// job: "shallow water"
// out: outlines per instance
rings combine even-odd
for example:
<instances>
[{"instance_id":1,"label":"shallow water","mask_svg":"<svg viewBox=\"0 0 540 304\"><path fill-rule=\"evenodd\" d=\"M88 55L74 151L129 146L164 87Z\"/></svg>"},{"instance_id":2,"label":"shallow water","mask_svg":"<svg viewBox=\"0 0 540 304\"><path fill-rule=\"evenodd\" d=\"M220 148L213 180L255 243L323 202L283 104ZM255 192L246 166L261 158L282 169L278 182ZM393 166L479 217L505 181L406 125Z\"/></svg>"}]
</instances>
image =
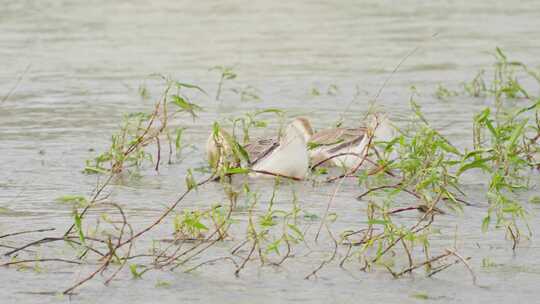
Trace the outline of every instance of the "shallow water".
<instances>
[{"instance_id":1,"label":"shallow water","mask_svg":"<svg viewBox=\"0 0 540 304\"><path fill-rule=\"evenodd\" d=\"M54 201L63 194L91 194L97 177L81 174L85 159L106 148L122 114L149 109L153 102L139 97L137 88L143 83L156 98L163 86L148 74L162 73L184 82L197 83L213 94L219 75L207 70L214 65L233 65L240 78L226 86L221 104L209 97L196 100L206 109L198 120L181 122L187 127L186 141L193 143L182 162L162 167L159 174L147 169L141 179L119 182L111 199L123 206L136 226L151 222L183 188L185 169L205 164L201 149L213 122L252 110L271 107L285 109L289 114L316 117L316 128L334 123L342 114L349 125L354 125L396 65L414 48L421 47L404 62L377 99L391 113L399 126L408 116L410 85L416 87L427 118L461 148L470 146L470 122L474 113L486 106L484 101L460 97L442 102L433 97L438 83L456 89L461 82L473 78L477 70L493 62L489 54L498 45L511 57L539 68L540 34L540 3L536 1L446 1L442 3L419 1L296 1L289 3L262 1L106 1L0 1L0 97L8 93L28 67L11 96L0 107L0 234L28 229L54 227L61 231L71 223L71 208ZM151 272L141 280L130 280L129 273L105 288L100 277L83 288L71 301L83 303L141 301L180 302L351 302L366 301L416 303L415 293L425 293L440 303L506 303L510 301L534 303L540 294L537 287L540 276L540 251L534 239L525 242L515 255L500 231L481 235L480 224L486 209L472 206L461 215L450 215L439 218L443 234L452 235L458 225L460 252L470 257L480 285L474 287L466 270L459 264L431 279L420 274L395 281L385 271L363 272L353 263L347 272L332 264L322 270L317 280L306 281L302 278L320 263L321 255L293 259L280 268L264 267L250 264L238 279L231 265L223 263L203 267L193 274ZM63 290L93 269L46 265L44 273L1 268L0 282L2 302L67 302L67 298L28 293ZM290 187L298 191L301 205L311 212L322 214L335 186L311 187L309 183L298 183L284 188L278 203L281 208L291 208ZM341 216L336 231L359 226L358 219L364 220L364 204L353 199L361 191L346 183L331 208ZM187 207L222 200L218 185L209 185L186 200ZM263 102L243 102L226 88L249 85L258 89ZM467 177L472 182L465 187L471 201L484 202L482 182L478 176ZM167 224L152 235L157 238L170 237L171 226ZM14 246L25 240L37 239L37 235L29 235L0 243ZM448 248L449 242L442 237L434 242L434 249ZM271 182L254 182L267 197ZM490 258L498 266L481 268L482 258ZM357 86L362 94L345 112ZM530 223L533 231L540 231L539 221L533 217ZM337 94L325 94L330 85L338 86ZM169 287L155 287L157 280L169 281ZM322 93L312 97L313 87ZM245 220L241 212L235 217Z\"/></svg>"}]
</instances>

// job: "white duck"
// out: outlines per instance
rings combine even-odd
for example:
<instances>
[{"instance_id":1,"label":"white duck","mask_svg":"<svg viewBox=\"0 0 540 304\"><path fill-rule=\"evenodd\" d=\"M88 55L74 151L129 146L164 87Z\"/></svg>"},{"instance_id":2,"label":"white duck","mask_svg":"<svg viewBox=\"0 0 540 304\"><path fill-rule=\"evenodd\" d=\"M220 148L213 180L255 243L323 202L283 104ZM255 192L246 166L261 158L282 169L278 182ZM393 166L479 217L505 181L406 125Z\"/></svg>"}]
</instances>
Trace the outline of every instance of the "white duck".
<instances>
[{"instance_id":1,"label":"white duck","mask_svg":"<svg viewBox=\"0 0 540 304\"><path fill-rule=\"evenodd\" d=\"M310 123L306 118L299 117L293 120L287 127L282 135L279 139L271 138L256 139L243 147L248 153L250 161L249 166L255 172L250 176L259 177L265 176L270 177L274 175L289 177L296 179L303 179L307 173L309 168L309 154L307 150L307 143L313 133ZM207 150L208 160L211 166L215 168L222 166L227 159L226 155L231 155L230 140L227 139L230 135L222 129L216 137L212 133L207 142Z\"/></svg>"}]
</instances>

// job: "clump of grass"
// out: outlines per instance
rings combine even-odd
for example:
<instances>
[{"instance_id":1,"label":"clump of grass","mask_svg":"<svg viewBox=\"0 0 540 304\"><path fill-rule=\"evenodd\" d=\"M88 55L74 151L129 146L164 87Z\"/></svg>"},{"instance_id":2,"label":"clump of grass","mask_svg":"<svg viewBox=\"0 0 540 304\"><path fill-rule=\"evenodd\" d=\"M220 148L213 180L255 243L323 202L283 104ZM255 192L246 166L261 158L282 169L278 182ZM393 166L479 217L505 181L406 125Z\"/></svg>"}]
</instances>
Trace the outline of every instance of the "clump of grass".
<instances>
[{"instance_id":1,"label":"clump of grass","mask_svg":"<svg viewBox=\"0 0 540 304\"><path fill-rule=\"evenodd\" d=\"M445 100L459 95L459 93L458 92L447 88L441 84L438 84L437 89L435 95L438 99Z\"/></svg>"},{"instance_id":2,"label":"clump of grass","mask_svg":"<svg viewBox=\"0 0 540 304\"><path fill-rule=\"evenodd\" d=\"M187 239L199 239L204 238L204 233L210 229L201 222L202 218L208 216L208 212L202 212L198 210L189 211L185 209L181 214L177 214L174 219L173 223L174 227L174 233L176 236L176 238Z\"/></svg>"},{"instance_id":3,"label":"clump of grass","mask_svg":"<svg viewBox=\"0 0 540 304\"><path fill-rule=\"evenodd\" d=\"M488 91L484 77L485 72L484 70L480 70L473 79L469 82L463 83L463 87L466 94L473 97L483 97L487 95Z\"/></svg>"},{"instance_id":4,"label":"clump of grass","mask_svg":"<svg viewBox=\"0 0 540 304\"><path fill-rule=\"evenodd\" d=\"M141 112L125 114L119 131L111 136L111 144L108 150L87 161L84 169L85 173L93 174L119 173L129 168L140 168L146 160L154 165L158 171L161 160L161 137L165 137L169 150L169 163L172 163L173 143L178 154L181 150L181 139L183 131L181 127L176 128L174 142L171 133L169 121L176 118L182 114L186 113L194 119L202 108L193 102L185 91L196 91L206 94L204 90L198 86L163 78L166 84L163 95L155 104L153 111L148 113ZM157 159L153 159L153 154L145 148L153 143L157 145ZM171 103L175 108L169 109Z\"/></svg>"},{"instance_id":5,"label":"clump of grass","mask_svg":"<svg viewBox=\"0 0 540 304\"><path fill-rule=\"evenodd\" d=\"M517 61L509 60L503 50L497 47L494 54L495 62L492 68L493 73L490 81L486 80L486 72L484 69L480 70L472 80L463 84L464 92L468 95L474 97L485 97L494 96L497 103L501 102L503 98L508 99L531 99L530 95L524 87L520 79L527 77L533 78L540 85L540 74L531 69L524 63Z\"/></svg>"},{"instance_id":6,"label":"clump of grass","mask_svg":"<svg viewBox=\"0 0 540 304\"><path fill-rule=\"evenodd\" d=\"M482 268L491 268L499 266L499 265L494 262L491 258L487 257L482 259Z\"/></svg>"},{"instance_id":7,"label":"clump of grass","mask_svg":"<svg viewBox=\"0 0 540 304\"><path fill-rule=\"evenodd\" d=\"M540 100L532 105L516 110L506 111L499 107L498 114L487 108L475 116L474 123L474 144L475 150L464 155L458 174L473 169L479 169L491 174L487 196L490 207L482 225L484 231L487 230L494 216L497 227L503 227L507 231L514 243L514 249L520 240L521 230L517 222L520 218L527 228L526 218L527 212L524 204L515 197L515 193L528 188L528 173L530 169L538 166L534 159L535 155L540 151L536 140L526 137L526 130L531 130L538 133L540 129L536 122L531 123L527 115L533 113L537 116L540 109Z\"/></svg>"},{"instance_id":8,"label":"clump of grass","mask_svg":"<svg viewBox=\"0 0 540 304\"><path fill-rule=\"evenodd\" d=\"M382 158L375 162L385 170L377 170L375 174L358 173L358 182L366 191L357 198L362 200L369 199L366 213L367 227L357 231L346 231L341 234L345 242L359 249L352 250L348 256L353 255L359 256L365 270L374 266L381 266L397 277L401 276L425 265L428 276L448 264L444 263L437 267L433 266L457 254L455 249L448 249L438 255L431 254L430 238L439 232L431 227L436 217L443 213L442 207L457 211L462 211L464 201L459 198L462 194L457 177L452 173L462 153L438 132L431 127L421 112L419 106L411 99L411 105L416 117L408 131L389 142L376 143L380 151L384 151L383 155L396 150L398 157L392 160ZM420 212L424 213L417 222L408 225L395 218L403 212ZM399 246L407 259L407 264L402 266L388 253L397 251ZM416 202L406 207L396 207L396 197L404 195ZM423 251L422 262L414 262L420 258L415 256L417 246ZM395 174L390 172L400 172Z\"/></svg>"},{"instance_id":9,"label":"clump of grass","mask_svg":"<svg viewBox=\"0 0 540 304\"><path fill-rule=\"evenodd\" d=\"M254 101L262 101L259 90L251 86L244 86L246 87L236 88L232 88L231 91L238 95L239 95L240 99L241 102Z\"/></svg>"}]
</instances>

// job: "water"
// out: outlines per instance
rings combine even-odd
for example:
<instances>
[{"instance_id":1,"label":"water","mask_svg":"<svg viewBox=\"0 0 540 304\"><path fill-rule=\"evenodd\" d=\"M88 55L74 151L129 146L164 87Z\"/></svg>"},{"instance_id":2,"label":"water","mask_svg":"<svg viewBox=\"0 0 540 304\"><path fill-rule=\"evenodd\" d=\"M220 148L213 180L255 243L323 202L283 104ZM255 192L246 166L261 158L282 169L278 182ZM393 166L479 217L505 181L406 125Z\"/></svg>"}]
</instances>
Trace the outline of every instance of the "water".
<instances>
[{"instance_id":1,"label":"water","mask_svg":"<svg viewBox=\"0 0 540 304\"><path fill-rule=\"evenodd\" d=\"M325 127L342 116L353 126L395 66L414 48L420 47L397 71L378 99L400 125L408 115L408 98L413 84L421 94L419 100L428 119L458 146L469 147L471 115L484 107L486 102L459 97L443 103L432 96L438 83L456 89L460 82L471 79L478 69L493 62L489 53L498 45L514 58L538 69L540 5L537 0L512 3L505 1L449 1L442 2L394 1L296 1L292 3L261 1L200 2L196 1L0 1L0 97L16 86L18 76L28 69L8 100L0 105L0 234L28 229L54 227L61 231L71 223L71 208L54 201L63 194L89 194L95 185L95 176L80 174L85 160L105 148L123 113L147 110L153 102L138 97L138 86L144 84L155 98L161 90L159 82L147 75L160 72L182 81L199 84L213 94L219 75L207 70L214 65L232 65L240 78L233 84L226 84L221 106L210 97L197 100L206 110L198 121L182 121L187 128L185 140L194 144L184 162L162 167L160 174L145 170L141 179L119 183L111 199L124 207L136 228L152 221L183 188L184 170L204 164L202 148L212 122L256 109L272 107L284 109L290 114L316 117L315 127ZM463 254L471 257L480 286L474 286L465 268L459 264L429 280L421 274L395 281L385 271L361 272L353 262L346 272L334 264L323 268L317 280L306 281L302 278L318 265L325 253L288 260L282 268L263 267L251 262L238 279L233 276L234 268L225 262L203 267L194 273L151 272L141 280L131 280L127 273L105 288L99 276L71 300L80 303L141 301L179 302L350 302L365 301L415 303L414 294L425 293L440 303L477 303L535 302L538 296L537 282L540 277L540 252L533 238L514 254L500 232L481 234L479 226L486 209L472 206L461 215L449 215L438 219L443 235L452 235L458 225L458 246ZM0 296L3 302L67 302L69 298L28 293L63 290L95 268L44 264L44 273L2 268ZM331 208L341 216L335 231L361 226L358 219L364 220L364 204L353 200L360 190L346 183ZM308 182L289 186L299 191L300 203L305 209L321 215L333 190L333 185L312 189ZM222 200L218 185L211 185L186 200L186 207ZM249 86L257 88L263 102L243 102L227 88ZM483 203L483 185L475 175L464 189L471 193L470 200ZM25 240L38 239L36 234L2 240L1 244L15 246ZM166 224L151 235L156 238L170 237L171 224ZM290 189L286 189L277 205L290 209ZM357 86L361 93L349 111L345 111ZM434 245L434 251L450 246L443 236ZM253 184L267 195L271 183L257 182ZM488 258L499 266L482 269L481 259ZM325 94L331 84L339 88L335 95ZM531 219L532 230L540 231L537 219ZM166 281L170 286L156 287L157 280ZM309 93L316 87L322 94L314 97ZM61 247L37 249L48 253ZM235 217L246 220L241 212ZM223 251L233 245L226 243Z\"/></svg>"}]
</instances>

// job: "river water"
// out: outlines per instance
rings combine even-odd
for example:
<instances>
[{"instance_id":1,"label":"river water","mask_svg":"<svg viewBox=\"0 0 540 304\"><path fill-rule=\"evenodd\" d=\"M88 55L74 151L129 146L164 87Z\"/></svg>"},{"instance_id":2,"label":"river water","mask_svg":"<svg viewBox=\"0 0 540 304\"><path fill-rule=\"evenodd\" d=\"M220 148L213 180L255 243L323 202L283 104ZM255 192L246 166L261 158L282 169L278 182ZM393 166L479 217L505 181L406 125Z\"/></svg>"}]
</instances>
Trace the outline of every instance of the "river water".
<instances>
[{"instance_id":1,"label":"river water","mask_svg":"<svg viewBox=\"0 0 540 304\"><path fill-rule=\"evenodd\" d=\"M0 97L10 94L0 106L0 234L24 230L54 227L61 231L72 222L70 207L56 202L55 198L67 194L91 194L97 176L81 174L85 160L106 148L124 113L149 110L154 99L142 99L137 90L142 85L156 98L163 86L149 74L160 73L185 82L198 84L214 95L220 75L208 69L217 65L233 66L239 78L225 84L221 103L202 95L196 100L205 110L197 121L185 120L187 148L182 162L162 166L160 173L145 169L139 179L117 182L111 199L125 208L136 228L150 222L183 190L185 169L204 165L203 147L212 123L256 109L281 108L291 116L300 115L311 117L316 128L328 126L343 116L347 124L354 125L398 63L417 47L388 82L376 100L400 126L409 115L409 97L413 85L428 120L459 147L471 146L471 117L486 105L485 100L457 97L442 102L433 96L438 83L454 89L473 77L479 69L492 63L494 47L502 47L511 58L525 62L534 68L540 67L540 2L536 1L298 1L60 1L0 1ZM226 262L204 267L190 274L153 271L138 281L125 274L106 288L99 277L81 289L73 299L36 293L64 290L94 268L43 264L44 271L0 269L1 303L40 302L114 303L147 302L253 303L288 302L353 303L373 301L380 303L416 303L426 294L430 301L442 303L537 303L540 274L540 250L534 238L525 241L515 254L501 231L482 234L479 227L486 210L482 177L472 175L464 188L481 207L467 207L462 214L442 216L438 225L444 235L458 235L456 242L461 252L470 257L479 282L474 286L466 269L460 264L430 279L421 274L396 280L383 270L362 273L354 263L345 271L334 264L325 267L314 281L303 279L326 255L298 257L278 268L249 265L238 279ZM331 209L339 215L339 228L353 227L365 218L365 204L353 198L361 192L352 184L344 184ZM309 182L290 185L299 195L299 203L310 212L322 214L335 187L331 185L312 188ZM185 204L191 207L224 199L218 185L209 185L189 197ZM254 87L262 101L243 101L228 89ZM12 246L38 238L36 234L6 239L0 244ZM283 209L291 206L289 187L277 202ZM170 237L170 226L157 229L153 237ZM434 251L450 246L442 236L434 242ZM254 186L267 192L272 183L256 182ZM529 220L533 231L540 231L537 217ZM43 251L63 254L61 246ZM496 266L482 267L483 258L493 262ZM348 106L358 87L359 97ZM532 214L540 208L531 206Z\"/></svg>"}]
</instances>

